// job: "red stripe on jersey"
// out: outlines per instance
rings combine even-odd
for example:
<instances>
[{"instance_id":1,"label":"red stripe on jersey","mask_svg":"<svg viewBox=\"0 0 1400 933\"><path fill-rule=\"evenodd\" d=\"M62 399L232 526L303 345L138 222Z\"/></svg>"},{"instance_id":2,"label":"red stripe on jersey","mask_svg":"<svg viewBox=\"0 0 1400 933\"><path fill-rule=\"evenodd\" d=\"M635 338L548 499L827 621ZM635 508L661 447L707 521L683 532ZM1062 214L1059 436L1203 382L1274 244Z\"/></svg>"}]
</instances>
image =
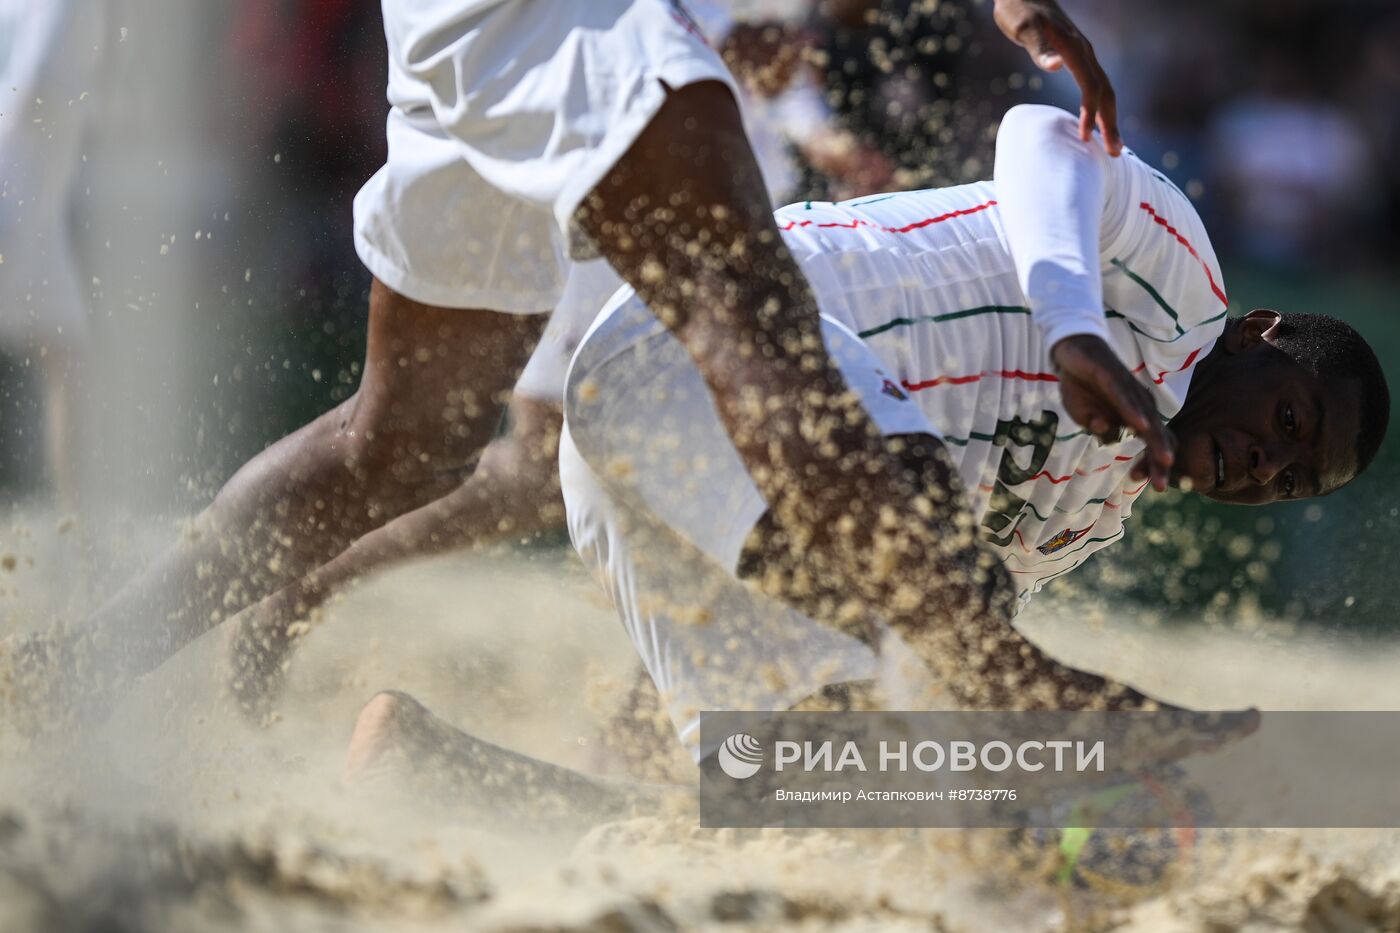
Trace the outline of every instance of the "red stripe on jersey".
<instances>
[{"instance_id":1,"label":"red stripe on jersey","mask_svg":"<svg viewBox=\"0 0 1400 933\"><path fill-rule=\"evenodd\" d=\"M1113 464L1106 464L1102 466L1095 466L1088 474L1080 469L1074 469L1076 473L1082 476L1087 476L1090 474L1100 474L1114 464L1124 464L1134 458L1124 456L1123 454L1116 454L1113 458Z\"/></svg>"},{"instance_id":2,"label":"red stripe on jersey","mask_svg":"<svg viewBox=\"0 0 1400 933\"><path fill-rule=\"evenodd\" d=\"M907 391L916 391L943 385L962 385L976 382L987 377L997 377L1007 379L1018 379L1030 381L1059 382L1058 377L1050 373L1029 372L1017 369L1013 370L984 371L979 373L960 376L941 376L913 383L906 380L901 383Z\"/></svg>"},{"instance_id":3,"label":"red stripe on jersey","mask_svg":"<svg viewBox=\"0 0 1400 933\"><path fill-rule=\"evenodd\" d=\"M1190 353L1183 364L1175 370L1160 371L1152 380L1156 384L1161 385L1167 376L1179 373L1190 367L1205 348L1199 348ZM1146 370L1146 361L1142 361L1129 372L1134 375L1142 373Z\"/></svg>"},{"instance_id":4,"label":"red stripe on jersey","mask_svg":"<svg viewBox=\"0 0 1400 933\"><path fill-rule=\"evenodd\" d=\"M1192 244L1173 226L1166 219L1159 215L1149 202L1140 202L1140 207L1150 215L1155 222L1162 227L1187 249L1190 255L1200 264L1206 275L1212 291L1219 300L1228 307L1228 299L1223 291L1216 282L1210 268L1200 256Z\"/></svg>"},{"instance_id":5,"label":"red stripe on jersey","mask_svg":"<svg viewBox=\"0 0 1400 933\"><path fill-rule=\"evenodd\" d=\"M1159 385L1163 383L1167 376L1184 371L1192 365L1204 348L1198 348L1190 353L1185 361L1177 370L1159 372L1157 376L1153 378L1153 382ZM1136 371L1140 371L1145 367L1145 363Z\"/></svg>"},{"instance_id":6,"label":"red stripe on jersey","mask_svg":"<svg viewBox=\"0 0 1400 933\"><path fill-rule=\"evenodd\" d=\"M867 227L889 233L904 234L941 222L978 213L997 205L997 201L991 200L986 203L965 209L961 209L925 219L900 227L889 227L876 224L857 218L847 223L815 223L811 221L790 221L779 229L783 231L814 226L819 229L857 229L861 227Z\"/></svg>"},{"instance_id":7,"label":"red stripe on jersey","mask_svg":"<svg viewBox=\"0 0 1400 933\"><path fill-rule=\"evenodd\" d=\"M1052 373L1030 372L1018 369L1010 370L983 371L979 373L957 376L941 376L917 382L901 381L906 391L915 392L944 385L963 385L977 382L984 378L993 377L1039 382L1058 382L1059 378ZM1190 353L1182 365L1175 370L1161 371L1151 379L1156 384L1161 385L1168 376L1178 373L1190 368L1205 348L1198 348ZM1146 361L1139 363L1131 372L1135 375L1146 371Z\"/></svg>"},{"instance_id":8,"label":"red stripe on jersey","mask_svg":"<svg viewBox=\"0 0 1400 933\"><path fill-rule=\"evenodd\" d=\"M1042 479L1046 479L1052 484L1056 485L1069 481L1076 476L1085 477L1108 470L1118 463L1131 461L1135 458L1131 456L1116 455L1112 461L1087 472L1077 468L1070 474L1057 477L1044 470L1027 478L1024 482L1032 482ZM993 491L995 487L985 484L979 484L979 489L986 491Z\"/></svg>"},{"instance_id":9,"label":"red stripe on jersey","mask_svg":"<svg viewBox=\"0 0 1400 933\"><path fill-rule=\"evenodd\" d=\"M1108 470L1116 463L1131 461L1133 457L1129 456L1117 455L1114 460L1086 472L1078 468L1074 469L1074 473L1057 479L1044 471L1030 478L1032 480L1044 477L1055 483L1063 482L1069 479L1074 475L1085 477Z\"/></svg>"}]
</instances>

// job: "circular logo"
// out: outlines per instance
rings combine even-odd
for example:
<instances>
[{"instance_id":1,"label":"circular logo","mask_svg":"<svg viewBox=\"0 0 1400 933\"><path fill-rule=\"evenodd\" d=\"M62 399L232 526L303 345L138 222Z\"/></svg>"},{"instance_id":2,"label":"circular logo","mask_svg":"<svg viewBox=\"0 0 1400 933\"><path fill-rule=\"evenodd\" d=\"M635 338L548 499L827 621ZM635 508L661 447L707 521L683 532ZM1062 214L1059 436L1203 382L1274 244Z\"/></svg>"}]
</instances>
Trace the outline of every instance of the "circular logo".
<instances>
[{"instance_id":1,"label":"circular logo","mask_svg":"<svg viewBox=\"0 0 1400 933\"><path fill-rule=\"evenodd\" d=\"M736 733L725 740L719 749L717 756L719 764L724 773L732 778L741 780L751 777L759 771L763 761L763 751L759 742L747 733Z\"/></svg>"}]
</instances>

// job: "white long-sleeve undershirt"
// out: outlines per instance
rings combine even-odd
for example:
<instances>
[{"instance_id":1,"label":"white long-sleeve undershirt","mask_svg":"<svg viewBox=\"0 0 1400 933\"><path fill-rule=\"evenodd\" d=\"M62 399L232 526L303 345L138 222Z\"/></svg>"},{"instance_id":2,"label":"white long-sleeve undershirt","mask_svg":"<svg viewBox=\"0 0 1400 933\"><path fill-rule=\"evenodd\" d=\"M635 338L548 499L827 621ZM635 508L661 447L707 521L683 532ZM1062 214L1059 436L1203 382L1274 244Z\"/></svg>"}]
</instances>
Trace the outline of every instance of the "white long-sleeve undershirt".
<instances>
[{"instance_id":1,"label":"white long-sleeve undershirt","mask_svg":"<svg viewBox=\"0 0 1400 933\"><path fill-rule=\"evenodd\" d=\"M1078 121L1065 111L1048 106L1026 105L1013 108L1002 121L997 139L994 175L1000 214L1020 285L1049 347L1072 335L1089 334L1110 340L1104 313L1100 243L1111 238L1122 223L1124 175L1096 137L1087 143L1078 138Z\"/></svg>"}]
</instances>

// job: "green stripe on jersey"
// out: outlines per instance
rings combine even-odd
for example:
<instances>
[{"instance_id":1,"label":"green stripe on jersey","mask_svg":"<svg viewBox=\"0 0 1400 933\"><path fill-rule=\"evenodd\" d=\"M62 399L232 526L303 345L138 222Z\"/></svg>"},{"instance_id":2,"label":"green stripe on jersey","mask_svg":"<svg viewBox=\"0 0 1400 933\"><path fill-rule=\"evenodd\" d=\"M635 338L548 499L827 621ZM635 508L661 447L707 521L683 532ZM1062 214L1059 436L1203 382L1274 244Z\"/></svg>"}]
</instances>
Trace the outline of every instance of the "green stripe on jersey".
<instances>
[{"instance_id":1,"label":"green stripe on jersey","mask_svg":"<svg viewBox=\"0 0 1400 933\"><path fill-rule=\"evenodd\" d=\"M1180 325L1177 312L1167 303L1153 286L1144 279L1135 273L1120 259L1115 258L1109 261L1137 284L1144 289L1160 308L1169 315L1177 332L1178 336L1184 333Z\"/></svg>"},{"instance_id":2,"label":"green stripe on jersey","mask_svg":"<svg viewBox=\"0 0 1400 933\"><path fill-rule=\"evenodd\" d=\"M866 339L881 334L899 327L910 326L923 323L940 323L965 318L989 314L1017 314L1030 315L1030 308L1023 306L997 306L993 305L966 309L942 314L921 316L913 318L895 318L883 324L858 333L859 338Z\"/></svg>"},{"instance_id":3,"label":"green stripe on jersey","mask_svg":"<svg viewBox=\"0 0 1400 933\"><path fill-rule=\"evenodd\" d=\"M1072 511L1058 506L1053 507L1052 511L1068 517L1072 517L1081 513L1096 505L1101 505L1108 501L1112 496L1101 497L1103 498L1094 498L1086 501L1084 505ZM1040 514L1029 501L1025 505L1040 521L1045 522L1050 520Z\"/></svg>"},{"instance_id":4,"label":"green stripe on jersey","mask_svg":"<svg viewBox=\"0 0 1400 933\"><path fill-rule=\"evenodd\" d=\"M995 442L995 434L973 431L966 437L940 437L941 441L965 448L971 440L990 442ZM1086 430L1083 429L1057 436L1053 440L1058 441L1069 440L1086 434Z\"/></svg>"},{"instance_id":5,"label":"green stripe on jersey","mask_svg":"<svg viewBox=\"0 0 1400 933\"><path fill-rule=\"evenodd\" d=\"M860 207L871 204L877 203L898 197L900 193L893 193L872 197L866 200L850 201L844 203L849 207Z\"/></svg>"},{"instance_id":6,"label":"green stripe on jersey","mask_svg":"<svg viewBox=\"0 0 1400 933\"><path fill-rule=\"evenodd\" d=\"M1164 338L1156 336L1142 329L1138 325L1121 313L1116 310L1105 308L1105 317L1109 319L1122 319L1133 332L1156 342L1168 344L1173 343L1187 335L1190 331L1183 331L1180 327L1176 328L1178 332L1173 338ZM1197 326L1203 326L1225 318L1228 314L1228 310L1215 316L1199 322Z\"/></svg>"}]
</instances>

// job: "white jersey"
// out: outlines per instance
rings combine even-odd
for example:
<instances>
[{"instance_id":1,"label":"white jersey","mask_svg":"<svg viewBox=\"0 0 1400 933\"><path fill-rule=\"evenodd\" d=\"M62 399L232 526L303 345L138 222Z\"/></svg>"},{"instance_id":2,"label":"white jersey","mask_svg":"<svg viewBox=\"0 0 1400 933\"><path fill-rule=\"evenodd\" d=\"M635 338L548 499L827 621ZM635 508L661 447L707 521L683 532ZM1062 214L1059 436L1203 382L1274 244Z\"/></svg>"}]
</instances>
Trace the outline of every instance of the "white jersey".
<instances>
[{"instance_id":1,"label":"white jersey","mask_svg":"<svg viewBox=\"0 0 1400 933\"><path fill-rule=\"evenodd\" d=\"M1151 391L1164 422L1182 408L1195 364L1209 353L1225 324L1227 303L1216 260L1196 210L1177 188L1130 153L1114 160L1078 141L1074 118L1050 107L1020 107L1008 115L999 134L997 180L959 187L876 196L840 203L806 202L778 211L779 227L812 286L822 313L859 335L892 381L916 403L955 459L984 538L1002 557L1023 604L1037 589L1121 537L1134 501L1148 485L1128 476L1144 445L1135 438L1104 446L1074 423L1063 407L1049 352L1056 341L1072 334L1099 334ZM660 325L601 321L581 349L574 365L615 355L661 331ZM574 433L581 449L590 441L581 425ZM719 558L728 564L734 550L733 540Z\"/></svg>"},{"instance_id":2,"label":"white jersey","mask_svg":"<svg viewBox=\"0 0 1400 933\"><path fill-rule=\"evenodd\" d=\"M1147 482L1130 480L1128 471L1144 447L1136 438L1104 446L1073 422L1062 405L1047 338L1023 290L1008 240L996 183L874 197L840 204L802 203L779 211L780 228L817 294L821 310L855 330L926 414L956 460L984 538L1001 555L1023 601L1047 581L1067 572L1124 534L1123 524ZM1223 330L1227 305L1216 260L1195 208L1168 180L1128 153L1111 165L1099 250L1105 332L1120 358L1152 392L1164 422L1181 410L1195 364L1208 353Z\"/></svg>"},{"instance_id":3,"label":"white jersey","mask_svg":"<svg viewBox=\"0 0 1400 933\"><path fill-rule=\"evenodd\" d=\"M1077 120L1062 111L1029 107L1014 109L1001 124L995 181L955 188L790 206L778 212L779 227L814 289L823 317L822 335L838 369L884 435L937 433L955 458L982 535L1003 559L1021 599L1123 535L1123 524L1145 484L1127 477L1143 445L1134 439L1103 447L1072 422L1063 408L1048 352L1057 340L1076 334L1101 335L1149 388L1164 420L1182 408L1194 368L1223 332L1226 304L1215 259L1195 210L1181 193L1130 154L1116 161L1077 140ZM791 709L825 685L871 680L895 704L924 703L919 664L899 639L872 620L879 647L833 630L736 579L742 550L767 507L726 433L704 381L685 350L630 290L621 290L582 340L568 374L560 465L570 533L578 553L605 585L680 734L698 760L698 727L706 709Z\"/></svg>"}]
</instances>

